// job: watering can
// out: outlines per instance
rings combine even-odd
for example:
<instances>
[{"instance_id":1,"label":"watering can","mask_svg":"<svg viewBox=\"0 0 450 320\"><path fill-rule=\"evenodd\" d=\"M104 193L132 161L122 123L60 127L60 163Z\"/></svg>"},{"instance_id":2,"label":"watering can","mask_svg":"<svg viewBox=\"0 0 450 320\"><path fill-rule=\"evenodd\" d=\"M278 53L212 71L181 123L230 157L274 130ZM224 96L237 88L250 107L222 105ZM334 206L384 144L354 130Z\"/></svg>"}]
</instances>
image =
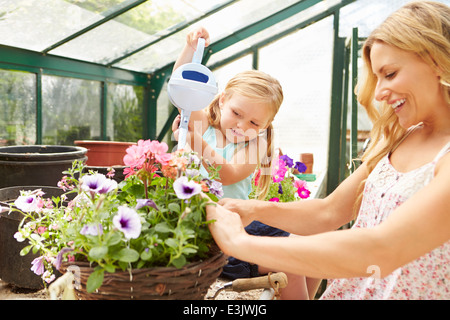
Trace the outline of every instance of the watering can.
<instances>
[{"instance_id":1,"label":"watering can","mask_svg":"<svg viewBox=\"0 0 450 320\"><path fill-rule=\"evenodd\" d=\"M188 130L188 125L191 112L202 110L208 106L218 91L217 85L214 77L212 73L208 68L201 64L205 45L205 39L199 38L196 50L194 54L192 62L182 65L174 71L168 83L168 96L173 105L181 110L181 118L178 145L179 150L185 148L186 137Z\"/></svg>"}]
</instances>

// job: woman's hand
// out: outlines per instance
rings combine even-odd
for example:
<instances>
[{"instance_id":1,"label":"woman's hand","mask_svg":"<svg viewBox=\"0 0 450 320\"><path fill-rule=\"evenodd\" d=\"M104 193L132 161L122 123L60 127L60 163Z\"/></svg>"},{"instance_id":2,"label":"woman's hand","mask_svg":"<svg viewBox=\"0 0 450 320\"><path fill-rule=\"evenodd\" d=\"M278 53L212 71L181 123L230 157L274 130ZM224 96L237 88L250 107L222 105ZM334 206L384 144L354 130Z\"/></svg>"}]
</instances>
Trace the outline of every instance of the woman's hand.
<instances>
[{"instance_id":1,"label":"woman's hand","mask_svg":"<svg viewBox=\"0 0 450 320\"><path fill-rule=\"evenodd\" d=\"M254 218L255 210L257 204L257 200L246 200L238 199L224 198L219 200L219 204L226 209L239 214L241 218L243 225L246 226L257 219Z\"/></svg>"},{"instance_id":2,"label":"woman's hand","mask_svg":"<svg viewBox=\"0 0 450 320\"><path fill-rule=\"evenodd\" d=\"M217 204L212 204L206 206L207 214L207 220L214 220L214 222L209 224L209 229L217 244L224 253L228 255L235 255L241 246L240 245L246 236L248 236L244 229L240 216L236 213L232 212Z\"/></svg>"}]
</instances>

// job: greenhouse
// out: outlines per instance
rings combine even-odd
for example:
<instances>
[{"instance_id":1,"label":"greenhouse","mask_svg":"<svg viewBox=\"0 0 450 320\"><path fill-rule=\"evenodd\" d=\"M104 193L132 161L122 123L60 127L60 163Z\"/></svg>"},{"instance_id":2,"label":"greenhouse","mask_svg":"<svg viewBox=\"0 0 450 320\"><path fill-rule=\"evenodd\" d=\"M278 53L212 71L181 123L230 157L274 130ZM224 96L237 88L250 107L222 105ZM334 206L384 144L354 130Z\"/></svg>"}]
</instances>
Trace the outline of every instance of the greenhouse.
<instances>
[{"instance_id":1,"label":"greenhouse","mask_svg":"<svg viewBox=\"0 0 450 320\"><path fill-rule=\"evenodd\" d=\"M347 39L364 37L390 13L408 1L232 1L41 1L22 0L18 1L2 1L0 16L0 68L2 83L0 89L2 109L0 141L1 145L43 144L48 145L72 145L75 140L135 141L148 138L170 141L172 120L177 113L168 100L166 83L170 77L173 65L183 46L186 32L201 24L210 32L212 43L205 55L204 62L214 72L220 89L235 72L253 68L262 70L280 79L285 95L285 102L275 120L277 147L298 160L299 153L314 153L316 171L323 172L327 167L332 180L330 187L337 184L349 158L342 154L341 139L346 131L341 129L342 111L357 113L357 109L342 106L345 66L357 74L355 54L352 65L345 58L352 46ZM362 137L370 124L361 115L356 122L346 121L348 128L359 126ZM340 170L337 161L327 162L329 158L342 158ZM356 145L355 132L352 138L352 145ZM353 147L352 155L358 154ZM346 101L351 105L351 98Z\"/></svg>"},{"instance_id":2,"label":"greenhouse","mask_svg":"<svg viewBox=\"0 0 450 320\"><path fill-rule=\"evenodd\" d=\"M40 145L53 146L75 146L77 141L105 141L134 143L141 139L157 140L168 144L170 151L178 142L173 138L172 124L179 111L171 102L168 95L168 85L175 62L186 42L186 35L200 26L208 30L211 42L204 52L201 63L213 72L220 93L230 78L241 71L255 69L269 74L280 81L285 99L274 121L274 148L300 162L302 154L314 154L313 171L302 176L309 182L312 198L322 198L329 194L359 166L358 158L367 144L372 125L364 109L358 104L353 90L362 72L361 48L365 39L387 16L410 1L406 0L110 0L0 0L0 147ZM445 4L450 5L450 0L439 0Z\"/></svg>"}]
</instances>

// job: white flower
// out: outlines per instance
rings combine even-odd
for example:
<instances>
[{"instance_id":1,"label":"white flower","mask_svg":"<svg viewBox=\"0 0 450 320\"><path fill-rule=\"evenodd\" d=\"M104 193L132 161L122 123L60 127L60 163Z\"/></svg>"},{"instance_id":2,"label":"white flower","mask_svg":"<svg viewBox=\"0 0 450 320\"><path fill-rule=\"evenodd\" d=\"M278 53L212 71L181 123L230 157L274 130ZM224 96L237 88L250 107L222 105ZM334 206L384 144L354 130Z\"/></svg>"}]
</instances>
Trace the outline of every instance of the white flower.
<instances>
[{"instance_id":1,"label":"white flower","mask_svg":"<svg viewBox=\"0 0 450 320\"><path fill-rule=\"evenodd\" d=\"M113 217L113 223L116 228L124 233L125 237L128 239L132 238L135 239L139 237L141 230L141 223L139 214L133 209L125 206L119 206L117 215Z\"/></svg>"},{"instance_id":2,"label":"white flower","mask_svg":"<svg viewBox=\"0 0 450 320\"><path fill-rule=\"evenodd\" d=\"M38 202L36 196L37 195L21 195L15 200L14 205L19 209L25 212L33 212L38 210Z\"/></svg>"}]
</instances>

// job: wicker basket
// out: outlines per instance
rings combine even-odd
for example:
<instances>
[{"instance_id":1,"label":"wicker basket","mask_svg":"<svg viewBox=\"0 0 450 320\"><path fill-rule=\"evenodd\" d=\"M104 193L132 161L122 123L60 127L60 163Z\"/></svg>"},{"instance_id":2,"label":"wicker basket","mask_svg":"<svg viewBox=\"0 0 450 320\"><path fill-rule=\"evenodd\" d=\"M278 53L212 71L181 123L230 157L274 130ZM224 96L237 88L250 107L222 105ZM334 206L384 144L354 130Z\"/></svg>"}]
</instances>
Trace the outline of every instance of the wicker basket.
<instances>
[{"instance_id":1,"label":"wicker basket","mask_svg":"<svg viewBox=\"0 0 450 320\"><path fill-rule=\"evenodd\" d=\"M90 293L86 293L86 283L89 276L94 269L90 267L88 262L79 262L63 263L60 270L64 274L68 268L73 272L76 279L79 272L81 288L77 289L77 285L75 282L75 292L78 298L82 300L196 300L203 300L210 286L220 274L223 266L227 263L227 257L221 252L219 252L206 260L189 264L184 267L179 269L170 267L135 269L130 272L126 271L113 273L109 273L105 272L103 284L96 292Z\"/></svg>"}]
</instances>

